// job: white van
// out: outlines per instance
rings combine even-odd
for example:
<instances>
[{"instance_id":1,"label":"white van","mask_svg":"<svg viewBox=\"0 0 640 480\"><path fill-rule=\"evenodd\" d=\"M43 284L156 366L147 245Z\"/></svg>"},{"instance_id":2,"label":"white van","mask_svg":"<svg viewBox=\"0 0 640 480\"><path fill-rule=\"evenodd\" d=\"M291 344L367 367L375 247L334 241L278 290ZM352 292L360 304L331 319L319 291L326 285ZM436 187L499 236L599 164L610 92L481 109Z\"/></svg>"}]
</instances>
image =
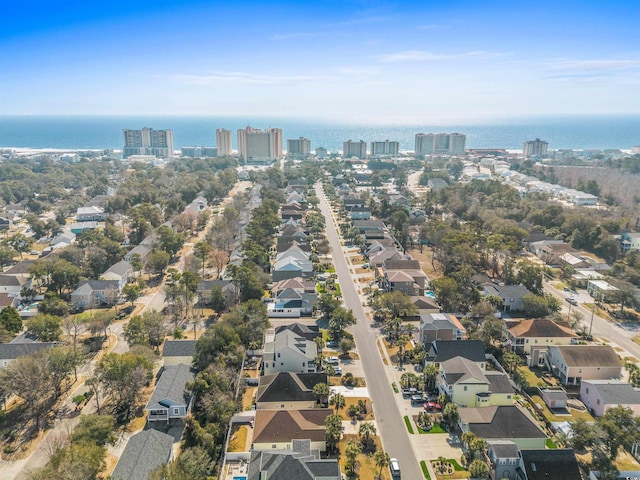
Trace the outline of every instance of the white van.
<instances>
[{"instance_id":1,"label":"white van","mask_svg":"<svg viewBox=\"0 0 640 480\"><path fill-rule=\"evenodd\" d=\"M391 474L393 477L400 477L400 468L398 460L395 458L391 458L390 461L389 465Z\"/></svg>"}]
</instances>

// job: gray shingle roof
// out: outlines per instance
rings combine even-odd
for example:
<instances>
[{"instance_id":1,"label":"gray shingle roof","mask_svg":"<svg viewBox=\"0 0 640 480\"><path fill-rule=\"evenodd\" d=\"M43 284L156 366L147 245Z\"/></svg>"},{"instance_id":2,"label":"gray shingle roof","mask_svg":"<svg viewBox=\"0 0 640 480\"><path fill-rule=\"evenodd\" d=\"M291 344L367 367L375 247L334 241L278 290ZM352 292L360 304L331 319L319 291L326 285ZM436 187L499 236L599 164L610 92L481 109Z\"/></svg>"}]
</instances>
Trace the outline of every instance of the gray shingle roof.
<instances>
[{"instance_id":1,"label":"gray shingle roof","mask_svg":"<svg viewBox=\"0 0 640 480\"><path fill-rule=\"evenodd\" d=\"M568 367L617 367L621 366L621 362L616 352L611 346L605 345L564 345L560 346L551 346L550 349L558 349Z\"/></svg>"},{"instance_id":2,"label":"gray shingle roof","mask_svg":"<svg viewBox=\"0 0 640 480\"><path fill-rule=\"evenodd\" d=\"M176 357L193 356L195 352L195 346L197 342L196 340L167 340L164 345L163 352L163 357Z\"/></svg>"},{"instance_id":3,"label":"gray shingle roof","mask_svg":"<svg viewBox=\"0 0 640 480\"><path fill-rule=\"evenodd\" d=\"M21 356L32 354L41 350L54 347L57 344L54 342L35 342L31 343L4 343L0 344L0 359L5 360L14 360Z\"/></svg>"},{"instance_id":4,"label":"gray shingle roof","mask_svg":"<svg viewBox=\"0 0 640 480\"><path fill-rule=\"evenodd\" d=\"M477 340L463 340L459 341L455 340L449 341L439 340L434 342L429 349L427 355L427 360L437 363L441 363L445 361L459 356L475 362L485 362L486 358L484 348L481 341Z\"/></svg>"},{"instance_id":5,"label":"gray shingle roof","mask_svg":"<svg viewBox=\"0 0 640 480\"><path fill-rule=\"evenodd\" d=\"M528 480L581 480L581 476L578 464L573 449L541 449L537 450L522 450L521 453Z\"/></svg>"},{"instance_id":6,"label":"gray shingle roof","mask_svg":"<svg viewBox=\"0 0 640 480\"><path fill-rule=\"evenodd\" d=\"M461 419L464 423L469 425L469 429L478 436L487 439L546 438L545 434L535 422L531 419L516 406L490 406L488 407L466 408L459 408L459 414Z\"/></svg>"},{"instance_id":7,"label":"gray shingle roof","mask_svg":"<svg viewBox=\"0 0 640 480\"><path fill-rule=\"evenodd\" d=\"M170 401L177 405L188 405L191 394L186 391L186 383L194 380L196 371L187 365L176 365L174 366L168 366L164 368L152 395L147 404L147 409L162 408L167 406L160 403Z\"/></svg>"},{"instance_id":8,"label":"gray shingle roof","mask_svg":"<svg viewBox=\"0 0 640 480\"><path fill-rule=\"evenodd\" d=\"M595 380L585 381L585 382L593 385L598 391L602 399L606 405L629 405L640 404L640 391L636 390L629 383L623 382L603 380L593 381Z\"/></svg>"},{"instance_id":9,"label":"gray shingle roof","mask_svg":"<svg viewBox=\"0 0 640 480\"><path fill-rule=\"evenodd\" d=\"M153 429L149 429L132 436L129 440L114 470L111 478L114 480L147 480L150 473L156 468L163 464L168 463L171 457L172 447L175 439L171 436Z\"/></svg>"},{"instance_id":10,"label":"gray shingle roof","mask_svg":"<svg viewBox=\"0 0 640 480\"><path fill-rule=\"evenodd\" d=\"M316 397L313 393L313 388L316 384L328 382L328 378L326 373L303 373L299 374L287 372L264 375L261 377L256 397L256 402L301 401L314 401Z\"/></svg>"},{"instance_id":11,"label":"gray shingle roof","mask_svg":"<svg viewBox=\"0 0 640 480\"><path fill-rule=\"evenodd\" d=\"M265 472L269 480L314 480L320 478L324 480L339 480L342 476L337 460L319 460L319 451L311 451L310 440L292 440L292 450L275 450L253 451L250 459L247 476L247 480L262 480L261 472Z\"/></svg>"}]
</instances>

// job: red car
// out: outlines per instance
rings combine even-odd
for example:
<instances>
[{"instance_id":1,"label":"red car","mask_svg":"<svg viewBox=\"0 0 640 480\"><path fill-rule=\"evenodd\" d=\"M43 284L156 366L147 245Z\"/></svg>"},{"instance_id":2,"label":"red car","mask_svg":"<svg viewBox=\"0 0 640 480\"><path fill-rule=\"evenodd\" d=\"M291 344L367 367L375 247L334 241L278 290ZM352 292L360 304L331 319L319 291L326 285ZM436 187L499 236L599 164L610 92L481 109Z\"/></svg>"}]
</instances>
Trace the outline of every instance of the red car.
<instances>
[{"instance_id":1,"label":"red car","mask_svg":"<svg viewBox=\"0 0 640 480\"><path fill-rule=\"evenodd\" d=\"M442 408L441 404L431 401L428 402L424 404L424 409L428 411L434 410L441 410Z\"/></svg>"}]
</instances>

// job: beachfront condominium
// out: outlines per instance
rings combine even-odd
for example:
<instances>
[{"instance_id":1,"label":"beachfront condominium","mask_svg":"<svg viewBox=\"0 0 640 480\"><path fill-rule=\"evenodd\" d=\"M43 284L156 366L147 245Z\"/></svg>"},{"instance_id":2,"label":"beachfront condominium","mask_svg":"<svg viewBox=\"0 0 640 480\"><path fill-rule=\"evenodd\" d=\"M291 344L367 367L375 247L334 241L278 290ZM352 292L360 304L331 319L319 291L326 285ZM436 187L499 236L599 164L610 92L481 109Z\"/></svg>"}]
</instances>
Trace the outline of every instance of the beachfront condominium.
<instances>
[{"instance_id":1,"label":"beachfront condominium","mask_svg":"<svg viewBox=\"0 0 640 480\"><path fill-rule=\"evenodd\" d=\"M367 155L367 144L362 139L358 142L350 140L343 142L343 157L346 158L356 157L361 159L365 159Z\"/></svg>"},{"instance_id":2,"label":"beachfront condominium","mask_svg":"<svg viewBox=\"0 0 640 480\"><path fill-rule=\"evenodd\" d=\"M198 146L194 146L190 147L181 147L181 157L200 158L213 158L218 156L216 147Z\"/></svg>"},{"instance_id":3,"label":"beachfront condominium","mask_svg":"<svg viewBox=\"0 0 640 480\"><path fill-rule=\"evenodd\" d=\"M226 156L231 155L232 151L232 142L231 131L223 128L218 128L216 131L217 156Z\"/></svg>"},{"instance_id":4,"label":"beachfront condominium","mask_svg":"<svg viewBox=\"0 0 640 480\"><path fill-rule=\"evenodd\" d=\"M445 134L447 133L431 134L419 133L415 135L415 152L416 156L421 157L427 155L449 155L453 156L464 155L466 146L466 135L458 133Z\"/></svg>"},{"instance_id":5,"label":"beachfront condominium","mask_svg":"<svg viewBox=\"0 0 640 480\"><path fill-rule=\"evenodd\" d=\"M173 134L172 130L156 130L146 127L139 130L123 129L124 138L123 159L133 155L152 155L162 158L170 158L174 156L173 143Z\"/></svg>"},{"instance_id":6,"label":"beachfront condominium","mask_svg":"<svg viewBox=\"0 0 640 480\"><path fill-rule=\"evenodd\" d=\"M310 155L311 151L311 145L310 140L303 137L299 137L298 139L287 139L287 155L292 157L301 158L306 158Z\"/></svg>"},{"instance_id":7,"label":"beachfront condominium","mask_svg":"<svg viewBox=\"0 0 640 480\"><path fill-rule=\"evenodd\" d=\"M264 130L256 129L248 126L244 129L237 129L238 155L247 163L268 163L278 158L282 157L282 130L277 128L269 128Z\"/></svg>"},{"instance_id":8,"label":"beachfront condominium","mask_svg":"<svg viewBox=\"0 0 640 480\"><path fill-rule=\"evenodd\" d=\"M371 157L390 156L397 156L399 152L399 141L392 141L386 140L384 141L372 141L370 145L370 153Z\"/></svg>"},{"instance_id":9,"label":"beachfront condominium","mask_svg":"<svg viewBox=\"0 0 640 480\"><path fill-rule=\"evenodd\" d=\"M525 158L536 157L540 157L546 155L548 147L548 142L543 141L538 138L532 141L528 141L524 142L523 149L523 155Z\"/></svg>"}]
</instances>

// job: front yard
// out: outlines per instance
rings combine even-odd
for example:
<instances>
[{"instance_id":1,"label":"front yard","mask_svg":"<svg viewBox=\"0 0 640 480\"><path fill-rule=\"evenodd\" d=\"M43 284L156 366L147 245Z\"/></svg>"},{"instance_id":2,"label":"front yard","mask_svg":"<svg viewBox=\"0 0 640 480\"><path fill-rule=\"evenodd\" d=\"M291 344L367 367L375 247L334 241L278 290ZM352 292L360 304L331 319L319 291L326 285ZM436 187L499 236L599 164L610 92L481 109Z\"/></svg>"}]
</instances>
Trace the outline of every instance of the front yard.
<instances>
[{"instance_id":1,"label":"front yard","mask_svg":"<svg viewBox=\"0 0 640 480\"><path fill-rule=\"evenodd\" d=\"M357 466L356 471L356 476L352 477L347 476L347 478L356 478L360 480L391 480L389 468L384 466L381 471L375 464L373 454L369 455L362 453L356 457ZM361 438L357 435L352 435L346 434L338 444L339 452L338 459L342 472L347 472L346 463L347 465L347 458L345 452L348 443L352 440L359 442ZM376 447L376 451L382 448L379 436L372 437ZM379 472L382 474L378 477Z\"/></svg>"}]
</instances>

